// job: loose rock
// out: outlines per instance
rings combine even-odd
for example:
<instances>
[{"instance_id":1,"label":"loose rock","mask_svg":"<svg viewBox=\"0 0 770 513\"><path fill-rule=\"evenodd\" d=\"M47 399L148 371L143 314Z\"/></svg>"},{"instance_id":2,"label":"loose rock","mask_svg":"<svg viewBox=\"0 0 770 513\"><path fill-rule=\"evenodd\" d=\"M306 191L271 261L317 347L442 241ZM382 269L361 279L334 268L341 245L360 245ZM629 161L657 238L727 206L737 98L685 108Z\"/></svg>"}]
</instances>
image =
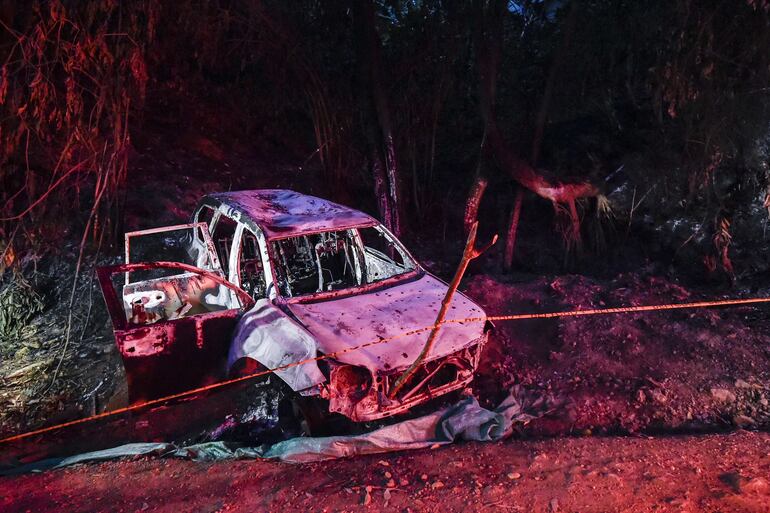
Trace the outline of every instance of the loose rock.
<instances>
[{"instance_id":1,"label":"loose rock","mask_svg":"<svg viewBox=\"0 0 770 513\"><path fill-rule=\"evenodd\" d=\"M735 402L736 398L735 394L728 390L721 388L711 388L710 392L712 396L717 400L723 402Z\"/></svg>"}]
</instances>

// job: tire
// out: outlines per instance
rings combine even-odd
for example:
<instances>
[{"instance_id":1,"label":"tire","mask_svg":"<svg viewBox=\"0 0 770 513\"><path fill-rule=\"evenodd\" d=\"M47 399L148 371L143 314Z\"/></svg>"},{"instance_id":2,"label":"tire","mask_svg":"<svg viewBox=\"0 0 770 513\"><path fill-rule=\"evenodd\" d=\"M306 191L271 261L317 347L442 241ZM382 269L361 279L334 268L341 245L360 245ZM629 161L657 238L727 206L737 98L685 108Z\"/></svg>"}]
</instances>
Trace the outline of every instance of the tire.
<instances>
[{"instance_id":1,"label":"tire","mask_svg":"<svg viewBox=\"0 0 770 513\"><path fill-rule=\"evenodd\" d=\"M215 439L252 445L256 444L273 443L304 434L300 419L296 416L294 404L297 394L284 382L273 373L256 377L246 383L243 390L233 404L233 411L221 429L217 430ZM254 359L242 358L233 365L229 373L231 379L258 373L267 369Z\"/></svg>"},{"instance_id":2,"label":"tire","mask_svg":"<svg viewBox=\"0 0 770 513\"><path fill-rule=\"evenodd\" d=\"M316 396L305 397L295 393L292 403L293 415L298 425L303 436L329 436L340 433L334 429L333 415L328 412L328 401L323 400Z\"/></svg>"}]
</instances>

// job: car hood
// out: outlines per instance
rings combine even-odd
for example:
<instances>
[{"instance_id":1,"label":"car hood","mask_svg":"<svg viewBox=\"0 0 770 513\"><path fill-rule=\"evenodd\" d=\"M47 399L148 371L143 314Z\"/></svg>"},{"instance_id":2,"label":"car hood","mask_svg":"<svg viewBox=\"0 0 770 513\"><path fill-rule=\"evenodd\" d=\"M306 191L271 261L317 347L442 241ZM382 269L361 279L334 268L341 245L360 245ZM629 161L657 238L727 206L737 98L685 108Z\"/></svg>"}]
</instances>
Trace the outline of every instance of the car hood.
<instances>
[{"instance_id":1,"label":"car hood","mask_svg":"<svg viewBox=\"0 0 770 513\"><path fill-rule=\"evenodd\" d=\"M326 354L343 350L369 342L402 334L409 331L430 326L434 323L443 298L447 290L447 285L431 275L424 274L421 278L372 292L316 302L287 304L290 310L315 338L319 351ZM421 351L431 331L427 330L419 333L408 335L340 355L335 359L348 364L364 366L373 371L395 369L410 365ZM427 360L432 360L461 350L483 335L485 320L443 324ZM445 319L484 318L485 314L482 309L466 296L457 291L453 298Z\"/></svg>"}]
</instances>

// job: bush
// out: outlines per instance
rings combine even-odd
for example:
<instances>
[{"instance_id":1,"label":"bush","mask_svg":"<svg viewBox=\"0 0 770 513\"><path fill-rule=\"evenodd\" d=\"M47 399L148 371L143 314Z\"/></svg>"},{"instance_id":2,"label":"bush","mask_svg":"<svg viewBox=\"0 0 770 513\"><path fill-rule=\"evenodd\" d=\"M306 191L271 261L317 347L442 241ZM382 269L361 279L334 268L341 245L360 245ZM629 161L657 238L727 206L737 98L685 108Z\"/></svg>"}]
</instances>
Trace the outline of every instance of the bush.
<instances>
[{"instance_id":1,"label":"bush","mask_svg":"<svg viewBox=\"0 0 770 513\"><path fill-rule=\"evenodd\" d=\"M16 275L13 281L0 291L0 341L11 341L22 336L22 331L36 315L42 312L45 306L44 298L20 275Z\"/></svg>"}]
</instances>

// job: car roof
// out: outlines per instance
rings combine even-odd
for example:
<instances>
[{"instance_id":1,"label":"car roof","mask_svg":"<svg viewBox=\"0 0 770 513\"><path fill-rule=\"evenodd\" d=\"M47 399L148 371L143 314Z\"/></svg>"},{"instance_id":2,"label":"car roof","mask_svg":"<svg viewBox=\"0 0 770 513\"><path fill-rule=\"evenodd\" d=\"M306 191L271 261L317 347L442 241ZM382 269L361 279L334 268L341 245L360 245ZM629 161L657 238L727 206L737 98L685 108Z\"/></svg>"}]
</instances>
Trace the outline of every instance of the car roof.
<instances>
[{"instance_id":1,"label":"car roof","mask_svg":"<svg viewBox=\"0 0 770 513\"><path fill-rule=\"evenodd\" d=\"M285 189L257 189L209 194L203 200L203 204L214 204L218 207L224 206L231 216L247 225L251 221L260 228L268 239L277 239L324 231L371 226L378 223L376 219L362 212L327 200Z\"/></svg>"}]
</instances>

